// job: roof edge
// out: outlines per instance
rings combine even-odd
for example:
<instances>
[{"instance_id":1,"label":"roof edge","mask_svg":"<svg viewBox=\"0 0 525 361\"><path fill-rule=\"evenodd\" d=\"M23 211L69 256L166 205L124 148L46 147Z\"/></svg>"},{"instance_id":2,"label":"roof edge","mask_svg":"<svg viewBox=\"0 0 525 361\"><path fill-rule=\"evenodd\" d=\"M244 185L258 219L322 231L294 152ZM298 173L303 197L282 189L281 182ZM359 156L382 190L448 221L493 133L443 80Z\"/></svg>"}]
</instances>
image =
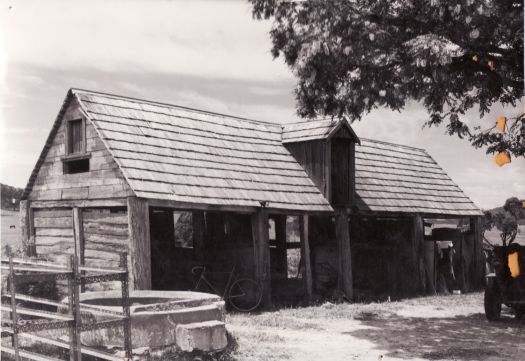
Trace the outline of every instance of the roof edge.
<instances>
[{"instance_id":1,"label":"roof edge","mask_svg":"<svg viewBox=\"0 0 525 361\"><path fill-rule=\"evenodd\" d=\"M27 200L28 195L31 191L37 176L48 152L51 144L57 132L63 118L65 112L69 106L71 102L73 94L73 90L71 87L68 91L60 109L56 117L42 150L32 171L28 181L25 187L22 195L20 200Z\"/></svg>"},{"instance_id":2,"label":"roof edge","mask_svg":"<svg viewBox=\"0 0 525 361\"><path fill-rule=\"evenodd\" d=\"M128 96L119 95L110 93L103 92L77 88L72 88L70 89L75 95L78 93L86 93L91 94L100 95L117 99L128 99L134 101L156 105L167 106L187 110L194 111L206 114L224 117L253 123L258 125L271 126L281 128L282 126L281 124L258 120L251 119L222 113L215 112L184 106L163 102L156 101Z\"/></svg>"}]
</instances>

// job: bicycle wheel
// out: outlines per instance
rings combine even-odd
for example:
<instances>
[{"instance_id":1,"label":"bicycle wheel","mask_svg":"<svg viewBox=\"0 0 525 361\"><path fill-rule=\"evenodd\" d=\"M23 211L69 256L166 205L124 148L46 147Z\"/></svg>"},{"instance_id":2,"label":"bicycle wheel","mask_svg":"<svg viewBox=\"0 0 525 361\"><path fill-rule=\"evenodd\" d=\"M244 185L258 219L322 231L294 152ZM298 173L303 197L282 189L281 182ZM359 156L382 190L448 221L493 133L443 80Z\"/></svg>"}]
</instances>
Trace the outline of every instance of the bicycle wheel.
<instances>
[{"instance_id":1,"label":"bicycle wheel","mask_svg":"<svg viewBox=\"0 0 525 361\"><path fill-rule=\"evenodd\" d=\"M260 305L262 298L262 290L258 284L258 283L253 280L249 279L239 279L232 284L229 290L228 295L228 300L231 306L237 310L243 312L249 312L254 310Z\"/></svg>"}]
</instances>

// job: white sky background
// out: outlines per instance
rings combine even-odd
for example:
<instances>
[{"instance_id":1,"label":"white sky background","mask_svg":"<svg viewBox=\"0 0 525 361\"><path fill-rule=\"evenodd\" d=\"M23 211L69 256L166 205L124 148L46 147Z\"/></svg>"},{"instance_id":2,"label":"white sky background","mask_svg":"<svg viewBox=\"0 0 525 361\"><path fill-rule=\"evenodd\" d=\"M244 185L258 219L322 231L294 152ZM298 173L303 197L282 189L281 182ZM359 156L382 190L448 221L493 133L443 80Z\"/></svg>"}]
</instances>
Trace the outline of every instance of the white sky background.
<instances>
[{"instance_id":1,"label":"white sky background","mask_svg":"<svg viewBox=\"0 0 525 361\"><path fill-rule=\"evenodd\" d=\"M125 0L85 1L57 0L35 1L7 0L0 10L0 151L1 157L0 182L22 188L27 181L68 89L75 87L154 100L273 122L296 121L293 92L295 81L291 73L280 59L273 61L270 52L271 43L268 33L271 23L253 20L247 1L135 1ZM410 104L402 114L380 108L353 126L359 136L425 148L448 173L452 178L480 207L489 208L502 205L505 199L511 196L525 197L525 159L516 160L500 169L483 150L476 150L466 141L445 135L442 128L420 130L427 113L417 104ZM480 121L476 113L469 114L469 122L479 124L486 128L492 126L498 115L515 116L521 109L498 108Z\"/></svg>"}]
</instances>

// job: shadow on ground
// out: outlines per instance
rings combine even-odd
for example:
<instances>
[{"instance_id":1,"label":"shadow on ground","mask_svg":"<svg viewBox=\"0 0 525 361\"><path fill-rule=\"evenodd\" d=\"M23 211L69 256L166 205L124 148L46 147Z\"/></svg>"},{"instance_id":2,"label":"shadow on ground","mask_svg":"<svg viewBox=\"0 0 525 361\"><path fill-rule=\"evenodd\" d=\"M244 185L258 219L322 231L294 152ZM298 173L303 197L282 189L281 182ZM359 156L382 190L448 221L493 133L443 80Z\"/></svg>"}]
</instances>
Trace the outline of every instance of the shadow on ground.
<instances>
[{"instance_id":1,"label":"shadow on ground","mask_svg":"<svg viewBox=\"0 0 525 361\"><path fill-rule=\"evenodd\" d=\"M483 361L502 360L525 360L525 320L519 321L510 318L504 318L499 322L488 322L483 314L474 314L466 316L459 316L448 318L427 318L405 317L394 315L387 317L373 317L373 315L362 319L363 324L374 328L356 330L343 333L375 343L378 349L388 350L384 356L387 361L389 357L409 359L416 357L432 360L456 360L460 361L475 360Z\"/></svg>"}]
</instances>

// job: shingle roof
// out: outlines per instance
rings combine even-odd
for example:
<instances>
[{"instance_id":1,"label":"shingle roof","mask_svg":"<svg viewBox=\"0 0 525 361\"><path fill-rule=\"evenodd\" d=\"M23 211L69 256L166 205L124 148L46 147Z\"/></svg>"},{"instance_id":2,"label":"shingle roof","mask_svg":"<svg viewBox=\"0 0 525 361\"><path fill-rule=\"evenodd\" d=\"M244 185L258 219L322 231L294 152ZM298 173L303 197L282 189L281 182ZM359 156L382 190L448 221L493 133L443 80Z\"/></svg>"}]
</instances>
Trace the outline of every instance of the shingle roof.
<instances>
[{"instance_id":1,"label":"shingle roof","mask_svg":"<svg viewBox=\"0 0 525 361\"><path fill-rule=\"evenodd\" d=\"M261 202L269 202L267 206L273 208L307 211L331 211L332 208L303 169L281 143L282 130L281 126L190 109L171 105L78 90L73 90L81 106L115 159L134 192L139 197L216 205L261 207Z\"/></svg>"},{"instance_id":2,"label":"shingle roof","mask_svg":"<svg viewBox=\"0 0 525 361\"><path fill-rule=\"evenodd\" d=\"M356 183L357 207L361 210L388 212L402 212L450 215L481 215L479 208L474 204L425 150L421 149L366 139L361 139L361 145L356 147Z\"/></svg>"},{"instance_id":3,"label":"shingle roof","mask_svg":"<svg viewBox=\"0 0 525 361\"><path fill-rule=\"evenodd\" d=\"M332 208L300 165L282 144L317 139L326 139L337 132L341 126L346 126L356 141L360 142L346 119L334 122L329 120L303 122L282 126L160 103L81 90L71 89L55 121L47 141L25 189L22 199L26 199L71 98L75 97L119 166L133 191L139 197L197 204L260 207L262 202L268 202L268 208L313 212L332 211ZM367 139L363 139L360 146L356 146L356 207L362 211L382 212L423 213L429 215L481 215L482 213L425 150Z\"/></svg>"},{"instance_id":4,"label":"shingle roof","mask_svg":"<svg viewBox=\"0 0 525 361\"><path fill-rule=\"evenodd\" d=\"M347 126L347 128L357 143L359 143L359 139L351 127L346 117L339 120L324 120L306 121L295 123L287 124L283 126L282 138L282 142L286 144L287 143L300 142L321 139L326 139L338 131L338 129L343 126Z\"/></svg>"}]
</instances>

